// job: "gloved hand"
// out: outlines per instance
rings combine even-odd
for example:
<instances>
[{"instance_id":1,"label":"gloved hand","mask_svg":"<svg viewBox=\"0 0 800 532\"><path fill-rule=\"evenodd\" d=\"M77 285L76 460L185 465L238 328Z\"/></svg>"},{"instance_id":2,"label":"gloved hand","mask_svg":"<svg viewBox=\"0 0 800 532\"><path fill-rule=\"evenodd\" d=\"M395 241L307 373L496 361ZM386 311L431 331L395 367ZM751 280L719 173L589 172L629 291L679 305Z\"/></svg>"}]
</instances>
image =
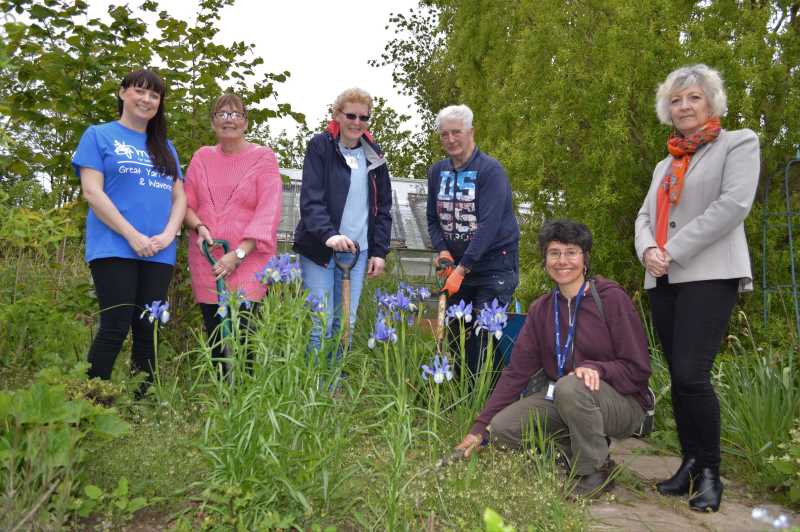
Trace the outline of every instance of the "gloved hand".
<instances>
[{"instance_id":1,"label":"gloved hand","mask_svg":"<svg viewBox=\"0 0 800 532\"><path fill-rule=\"evenodd\" d=\"M454 267L454 260L451 253L445 249L439 253L434 260L434 265L436 269L436 273L442 283L444 283L449 277L453 271Z\"/></svg>"},{"instance_id":2,"label":"gloved hand","mask_svg":"<svg viewBox=\"0 0 800 532\"><path fill-rule=\"evenodd\" d=\"M455 268L452 272L448 277L442 290L443 292L447 292L448 296L452 296L458 292L464 279L464 276L461 272L459 268Z\"/></svg>"}]
</instances>

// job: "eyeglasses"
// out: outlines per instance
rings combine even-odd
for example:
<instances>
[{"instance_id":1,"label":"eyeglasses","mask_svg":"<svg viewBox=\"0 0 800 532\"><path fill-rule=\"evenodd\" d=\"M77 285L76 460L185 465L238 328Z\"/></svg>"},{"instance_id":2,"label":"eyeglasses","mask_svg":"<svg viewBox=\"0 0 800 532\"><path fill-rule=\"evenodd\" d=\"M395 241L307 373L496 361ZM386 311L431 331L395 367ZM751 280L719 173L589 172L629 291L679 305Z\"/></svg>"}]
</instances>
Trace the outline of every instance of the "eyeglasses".
<instances>
[{"instance_id":1,"label":"eyeglasses","mask_svg":"<svg viewBox=\"0 0 800 532\"><path fill-rule=\"evenodd\" d=\"M444 130L439 132L439 135L442 140L446 140L450 138L459 138L463 135L464 131L462 130L456 129L454 130Z\"/></svg>"},{"instance_id":2,"label":"eyeglasses","mask_svg":"<svg viewBox=\"0 0 800 532\"><path fill-rule=\"evenodd\" d=\"M225 120L230 119L237 120L241 120L245 118L245 114L240 112L234 111L232 112L222 111L220 112L215 112L213 116L219 120Z\"/></svg>"},{"instance_id":3,"label":"eyeglasses","mask_svg":"<svg viewBox=\"0 0 800 532\"><path fill-rule=\"evenodd\" d=\"M562 256L571 261L574 260L583 253L581 249L567 249L562 252L561 250L548 250L546 254L547 260L551 261L555 261L560 260Z\"/></svg>"},{"instance_id":4,"label":"eyeglasses","mask_svg":"<svg viewBox=\"0 0 800 532\"><path fill-rule=\"evenodd\" d=\"M371 119L370 115L358 115L354 113L343 113L346 118L354 121L358 118L361 122L367 123Z\"/></svg>"}]
</instances>

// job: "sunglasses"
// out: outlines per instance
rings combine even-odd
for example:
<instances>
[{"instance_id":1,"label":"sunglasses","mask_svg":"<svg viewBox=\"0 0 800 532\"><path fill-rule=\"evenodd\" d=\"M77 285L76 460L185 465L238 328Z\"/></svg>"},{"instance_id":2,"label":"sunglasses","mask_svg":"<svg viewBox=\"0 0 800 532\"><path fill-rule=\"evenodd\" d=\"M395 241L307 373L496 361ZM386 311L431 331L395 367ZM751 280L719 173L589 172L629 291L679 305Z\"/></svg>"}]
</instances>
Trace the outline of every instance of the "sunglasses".
<instances>
[{"instance_id":1,"label":"sunglasses","mask_svg":"<svg viewBox=\"0 0 800 532\"><path fill-rule=\"evenodd\" d=\"M370 115L358 115L354 113L343 113L346 118L354 121L358 118L361 122L367 123L371 119Z\"/></svg>"}]
</instances>

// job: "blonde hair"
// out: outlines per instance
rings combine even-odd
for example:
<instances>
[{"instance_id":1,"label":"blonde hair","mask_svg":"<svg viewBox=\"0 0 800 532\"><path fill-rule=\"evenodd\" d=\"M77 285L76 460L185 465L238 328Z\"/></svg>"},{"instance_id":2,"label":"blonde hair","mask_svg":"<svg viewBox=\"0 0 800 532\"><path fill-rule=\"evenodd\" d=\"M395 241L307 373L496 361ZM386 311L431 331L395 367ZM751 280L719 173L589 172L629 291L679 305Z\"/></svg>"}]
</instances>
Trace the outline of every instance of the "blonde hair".
<instances>
[{"instance_id":1,"label":"blonde hair","mask_svg":"<svg viewBox=\"0 0 800 532\"><path fill-rule=\"evenodd\" d=\"M727 110L727 98L722 79L718 71L711 68L704 64L696 64L679 68L671 72L657 90L655 107L657 115L661 123L672 126L673 124L670 112L670 100L672 95L694 85L700 86L708 101L712 117L721 117Z\"/></svg>"},{"instance_id":2,"label":"blonde hair","mask_svg":"<svg viewBox=\"0 0 800 532\"><path fill-rule=\"evenodd\" d=\"M362 89L358 88L349 88L338 95L334 102L333 107L333 112L341 112L347 103L356 103L366 105L369 113L372 109L372 98L369 93Z\"/></svg>"},{"instance_id":3,"label":"blonde hair","mask_svg":"<svg viewBox=\"0 0 800 532\"><path fill-rule=\"evenodd\" d=\"M237 95L233 93L225 93L217 98L211 109L211 118L213 119L215 113L225 106L230 106L237 110L240 110L246 117L247 113L247 110L241 98Z\"/></svg>"}]
</instances>

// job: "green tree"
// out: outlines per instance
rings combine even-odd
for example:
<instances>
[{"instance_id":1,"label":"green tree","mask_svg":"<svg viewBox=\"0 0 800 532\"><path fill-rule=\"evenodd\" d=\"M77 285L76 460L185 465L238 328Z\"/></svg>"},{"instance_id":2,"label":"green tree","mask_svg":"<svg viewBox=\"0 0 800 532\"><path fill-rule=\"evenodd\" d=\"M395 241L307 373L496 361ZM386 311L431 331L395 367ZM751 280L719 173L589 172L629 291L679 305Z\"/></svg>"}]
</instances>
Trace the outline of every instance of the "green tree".
<instances>
[{"instance_id":1,"label":"green tree","mask_svg":"<svg viewBox=\"0 0 800 532\"><path fill-rule=\"evenodd\" d=\"M787 111L798 108L800 29L797 3L781 1L745 2L662 0L636 4L619 0L524 0L512 2L432 0L419 7L419 13L435 12L442 23L424 28L420 23L388 44L384 60L396 65L396 80L421 101L440 106L444 100L462 101L474 108L477 142L506 166L519 200L531 203L533 214L522 227L528 242L544 217L567 216L585 221L596 233L594 260L598 272L617 279L631 289L639 289L643 273L632 248L633 221L647 189L656 163L665 156L669 129L658 123L654 110L654 91L669 71L683 64L704 62L720 70L727 83L730 107L722 125L730 129L745 127L753 128L762 138L762 179L782 166L800 142L800 114ZM414 58L414 51L425 42L435 42L435 60ZM751 245L760 241L757 215L747 221ZM523 262L538 263L532 246L523 246ZM421 79L432 65L435 81ZM540 288L529 282L527 290L538 292Z\"/></svg>"},{"instance_id":2,"label":"green tree","mask_svg":"<svg viewBox=\"0 0 800 532\"><path fill-rule=\"evenodd\" d=\"M88 125L116 118L116 94L120 80L130 70L154 64L168 83L167 110L170 132L184 164L198 146L213 141L208 119L209 104L224 90L237 90L251 108L250 119L255 131L269 131L264 127L268 118L288 115L302 119L289 105L276 102L275 84L285 80L289 72L257 75L263 60L253 55L253 46L239 42L227 47L214 42L219 11L234 0L202 0L198 2L197 21L193 24L172 17L152 0L144 1L137 12L125 5L108 7L109 21L87 17L88 4L81 0L0 0L0 10L12 15L0 28L0 127L3 143L0 149L0 186L16 192L37 188L40 182L49 193L45 197L50 206L61 205L75 198L79 185L69 162L82 132ZM151 37L142 16L149 12L158 13L157 34ZM25 196L15 196L10 199L19 203L30 203Z\"/></svg>"}]
</instances>

